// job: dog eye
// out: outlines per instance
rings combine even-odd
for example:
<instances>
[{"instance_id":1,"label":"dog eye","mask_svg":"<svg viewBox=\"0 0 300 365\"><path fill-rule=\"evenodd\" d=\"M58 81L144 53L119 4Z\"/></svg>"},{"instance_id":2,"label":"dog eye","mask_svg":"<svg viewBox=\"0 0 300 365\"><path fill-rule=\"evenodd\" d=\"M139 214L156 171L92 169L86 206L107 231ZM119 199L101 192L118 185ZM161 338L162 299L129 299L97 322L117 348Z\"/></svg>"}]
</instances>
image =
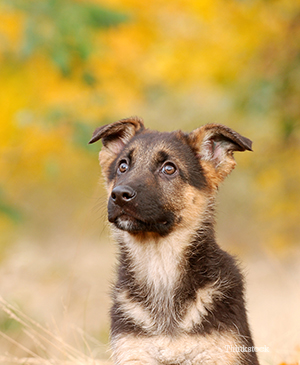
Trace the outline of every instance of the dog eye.
<instances>
[{"instance_id":1,"label":"dog eye","mask_svg":"<svg viewBox=\"0 0 300 365\"><path fill-rule=\"evenodd\" d=\"M128 163L124 160L122 160L119 165L118 172L123 173L125 173L129 168L129 167Z\"/></svg>"},{"instance_id":2,"label":"dog eye","mask_svg":"<svg viewBox=\"0 0 300 365\"><path fill-rule=\"evenodd\" d=\"M172 163L168 162L169 163L166 163L163 167L161 171L165 174L168 175L173 175L176 171L177 170L176 166Z\"/></svg>"}]
</instances>

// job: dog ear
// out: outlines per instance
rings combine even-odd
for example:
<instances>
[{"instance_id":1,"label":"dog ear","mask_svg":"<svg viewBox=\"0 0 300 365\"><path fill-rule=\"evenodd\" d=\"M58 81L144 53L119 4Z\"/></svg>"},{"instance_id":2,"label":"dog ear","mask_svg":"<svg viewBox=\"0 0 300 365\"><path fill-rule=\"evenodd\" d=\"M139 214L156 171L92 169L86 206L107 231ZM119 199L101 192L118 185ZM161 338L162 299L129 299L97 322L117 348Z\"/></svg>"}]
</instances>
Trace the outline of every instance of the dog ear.
<instances>
[{"instance_id":1,"label":"dog ear","mask_svg":"<svg viewBox=\"0 0 300 365\"><path fill-rule=\"evenodd\" d=\"M108 148L113 151L119 152L126 143L139 131L144 130L144 125L142 119L137 117L132 117L120 120L111 124L105 125L100 127L95 130L89 144L91 144L101 139L102 139L103 146Z\"/></svg>"},{"instance_id":2,"label":"dog ear","mask_svg":"<svg viewBox=\"0 0 300 365\"><path fill-rule=\"evenodd\" d=\"M233 130L225 126L218 124L207 124L191 132L188 136L189 143L195 152L197 156L201 161L201 164L209 181L215 189L234 168L236 164L233 156L233 152L238 151L243 151L247 150L252 151L252 142L247 138L242 136Z\"/></svg>"},{"instance_id":3,"label":"dog ear","mask_svg":"<svg viewBox=\"0 0 300 365\"><path fill-rule=\"evenodd\" d=\"M132 117L124 119L120 120L111 124L105 125L100 127L95 130L89 144L93 143L101 139L102 141L103 147L99 155L99 161L106 178L108 174L109 167L111 163L135 134L145 129L142 119L137 117Z\"/></svg>"}]
</instances>

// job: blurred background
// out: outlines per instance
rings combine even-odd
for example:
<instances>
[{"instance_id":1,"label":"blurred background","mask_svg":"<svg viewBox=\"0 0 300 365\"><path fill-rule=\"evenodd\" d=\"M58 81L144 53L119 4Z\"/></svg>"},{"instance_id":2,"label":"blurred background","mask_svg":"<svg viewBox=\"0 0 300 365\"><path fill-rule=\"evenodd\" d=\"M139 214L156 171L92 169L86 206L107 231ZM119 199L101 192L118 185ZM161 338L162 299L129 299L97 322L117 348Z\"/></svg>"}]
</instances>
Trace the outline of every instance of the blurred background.
<instances>
[{"instance_id":1,"label":"blurred background","mask_svg":"<svg viewBox=\"0 0 300 365\"><path fill-rule=\"evenodd\" d=\"M58 360L68 359L70 345L92 358L107 359L109 355L107 348L109 328L109 282L113 280L116 250L106 222L106 197L97 158L101 144L87 145L95 127L133 115L142 116L147 127L164 131L181 129L187 132L205 123L214 122L225 124L253 140L254 153L236 154L237 168L220 189L217 230L221 246L240 258L246 275L249 317L257 346L268 346L269 352L259 354L262 364L298 364L300 357L300 74L300 0L156 0L146 3L136 0L0 0L0 294L3 298L0 315L0 362L8 364L25 357ZM50 330L56 337L42 343L41 332Z\"/></svg>"}]
</instances>

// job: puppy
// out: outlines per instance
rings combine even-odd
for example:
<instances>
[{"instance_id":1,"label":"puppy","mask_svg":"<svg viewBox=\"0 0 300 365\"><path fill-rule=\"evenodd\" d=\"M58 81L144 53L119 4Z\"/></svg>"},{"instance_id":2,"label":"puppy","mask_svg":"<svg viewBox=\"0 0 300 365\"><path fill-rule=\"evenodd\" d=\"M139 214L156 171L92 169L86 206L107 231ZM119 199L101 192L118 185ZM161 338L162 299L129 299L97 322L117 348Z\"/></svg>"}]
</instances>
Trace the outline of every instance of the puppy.
<instances>
[{"instance_id":1,"label":"puppy","mask_svg":"<svg viewBox=\"0 0 300 365\"><path fill-rule=\"evenodd\" d=\"M234 258L220 248L216 242L214 230L214 215L215 197L219 185L235 166L234 151L251 151L251 141L226 126L215 124L207 124L187 134L180 131L164 133L146 129L141 118L131 117L96 129L89 144L101 139L103 146L99 157L108 192L108 214L119 249L118 277L112 293L113 303L111 310L111 342L114 364L119 365L131 364L172 365L223 365L227 364L252 365L258 364L247 320L243 292L243 279Z\"/></svg>"}]
</instances>

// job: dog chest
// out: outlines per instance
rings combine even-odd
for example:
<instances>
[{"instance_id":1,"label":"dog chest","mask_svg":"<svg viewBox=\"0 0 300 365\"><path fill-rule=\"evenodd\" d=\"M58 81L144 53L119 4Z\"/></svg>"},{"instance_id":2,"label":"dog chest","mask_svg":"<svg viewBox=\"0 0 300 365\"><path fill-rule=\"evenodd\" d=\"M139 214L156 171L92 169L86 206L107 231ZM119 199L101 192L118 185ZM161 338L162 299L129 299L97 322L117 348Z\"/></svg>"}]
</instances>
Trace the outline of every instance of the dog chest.
<instances>
[{"instance_id":1,"label":"dog chest","mask_svg":"<svg viewBox=\"0 0 300 365\"><path fill-rule=\"evenodd\" d=\"M115 291L114 298L119 311L124 316L135 323L145 331L151 333L164 330L175 327L178 316L175 301L175 293L181 280L182 272L182 252L183 248L178 242L175 246L173 242L165 239L164 242L155 242L153 241L142 244L133 240L127 240L125 249L126 253L120 263L126 276L125 281L121 274Z\"/></svg>"},{"instance_id":2,"label":"dog chest","mask_svg":"<svg viewBox=\"0 0 300 365\"><path fill-rule=\"evenodd\" d=\"M218 124L207 124L187 134L181 131L166 133L146 129L141 118L130 117L96 129L90 143L102 140L103 146L99 156L108 191L108 219L113 225L120 250L119 276L113 295L114 304L111 311L113 356L116 365L134 364L171 365L225 365L258 364L255 352L246 356L227 349L241 345L253 346L245 309L242 276L233 258L221 250L215 241L214 228L214 211L215 197L220 184L236 165L233 155L235 151L251 151L252 142L226 126Z\"/></svg>"},{"instance_id":3,"label":"dog chest","mask_svg":"<svg viewBox=\"0 0 300 365\"><path fill-rule=\"evenodd\" d=\"M121 336L113 339L112 345L114 352L114 360L116 365L130 363L135 360L139 363L158 365L201 365L199 364L212 365L241 364L241 353L235 352L227 350L239 346L239 342L236 336L229 332L221 334L217 332L214 332L206 336L181 336L175 337L161 336L145 337L141 336L135 337L130 335L126 336Z\"/></svg>"},{"instance_id":4,"label":"dog chest","mask_svg":"<svg viewBox=\"0 0 300 365\"><path fill-rule=\"evenodd\" d=\"M186 273L187 260L183 252L186 242L180 244L175 240L169 241L164 238L164 242L149 242L143 245L134 241L128 241L126 245L126 258L121 259L121 266L124 265L123 271L127 276L125 280L121 277L114 292L115 312L115 318L122 315L123 321L133 322L145 333L152 334L182 332L189 333L193 332L194 327L200 326L205 316L213 310L214 300L222 300L222 292L219 287L220 283L212 281L204 286L194 290L192 294L188 295L186 286L190 286Z\"/></svg>"}]
</instances>

